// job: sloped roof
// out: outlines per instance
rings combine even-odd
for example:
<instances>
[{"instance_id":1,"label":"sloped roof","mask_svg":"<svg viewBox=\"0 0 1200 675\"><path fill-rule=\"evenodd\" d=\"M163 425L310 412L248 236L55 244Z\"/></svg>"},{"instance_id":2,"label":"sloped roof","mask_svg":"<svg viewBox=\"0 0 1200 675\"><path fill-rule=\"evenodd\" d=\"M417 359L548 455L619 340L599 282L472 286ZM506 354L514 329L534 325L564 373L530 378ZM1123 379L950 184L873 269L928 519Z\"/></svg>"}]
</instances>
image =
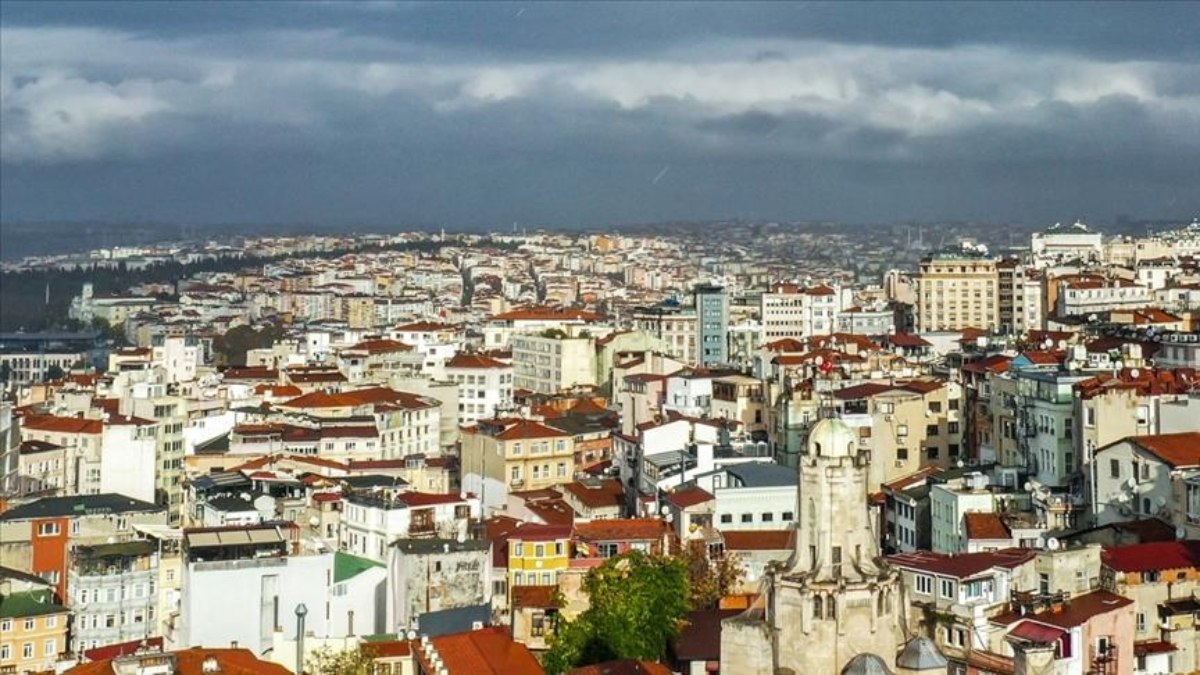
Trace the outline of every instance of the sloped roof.
<instances>
[{"instance_id":1,"label":"sloped roof","mask_svg":"<svg viewBox=\"0 0 1200 675\"><path fill-rule=\"evenodd\" d=\"M519 420L494 437L502 441L563 437L568 437L572 434L529 420Z\"/></svg>"},{"instance_id":2,"label":"sloped roof","mask_svg":"<svg viewBox=\"0 0 1200 675\"><path fill-rule=\"evenodd\" d=\"M896 659L897 667L914 670L936 669L944 669L949 662L933 642L926 638L918 636L908 641Z\"/></svg>"},{"instance_id":3,"label":"sloped roof","mask_svg":"<svg viewBox=\"0 0 1200 675\"><path fill-rule=\"evenodd\" d=\"M1143 543L1105 549L1102 554L1102 561L1105 566L1120 572L1140 572L1200 567L1200 541L1166 541Z\"/></svg>"},{"instance_id":4,"label":"sloped roof","mask_svg":"<svg viewBox=\"0 0 1200 675\"><path fill-rule=\"evenodd\" d=\"M503 627L487 627L479 630L440 636L432 639L433 646L442 659L444 666L450 675L544 675L544 671L531 652L522 644L514 642Z\"/></svg>"},{"instance_id":5,"label":"sloped roof","mask_svg":"<svg viewBox=\"0 0 1200 675\"><path fill-rule=\"evenodd\" d=\"M21 422L21 427L28 430L45 431L63 433L101 434L103 430L103 422L100 420L75 417L64 417L49 415L25 416Z\"/></svg>"},{"instance_id":6,"label":"sloped roof","mask_svg":"<svg viewBox=\"0 0 1200 675\"><path fill-rule=\"evenodd\" d=\"M1029 561L1035 557L1036 553L1030 549L1009 548L995 551L949 555L927 551L918 551L893 555L886 558L888 562L894 566L963 579L977 575L995 567L1012 568Z\"/></svg>"},{"instance_id":7,"label":"sloped roof","mask_svg":"<svg viewBox=\"0 0 1200 675\"><path fill-rule=\"evenodd\" d=\"M969 512L964 515L964 524L968 539L981 540L1011 540L1011 531L998 513Z\"/></svg>"},{"instance_id":8,"label":"sloped roof","mask_svg":"<svg viewBox=\"0 0 1200 675\"><path fill-rule=\"evenodd\" d=\"M1192 431L1179 433L1129 437L1100 448L1095 452L1100 453L1127 442L1154 456L1165 463L1175 468L1200 466L1200 431Z\"/></svg>"},{"instance_id":9,"label":"sloped roof","mask_svg":"<svg viewBox=\"0 0 1200 675\"><path fill-rule=\"evenodd\" d=\"M630 541L652 540L659 537L668 531L669 525L663 520L656 518L638 518L634 519L607 519L575 524L574 529L575 535L581 539L594 542Z\"/></svg>"},{"instance_id":10,"label":"sloped roof","mask_svg":"<svg viewBox=\"0 0 1200 675\"><path fill-rule=\"evenodd\" d=\"M165 511L163 507L115 493L81 495L43 498L11 509L0 514L0 520L14 521L32 519L121 513Z\"/></svg>"}]
</instances>

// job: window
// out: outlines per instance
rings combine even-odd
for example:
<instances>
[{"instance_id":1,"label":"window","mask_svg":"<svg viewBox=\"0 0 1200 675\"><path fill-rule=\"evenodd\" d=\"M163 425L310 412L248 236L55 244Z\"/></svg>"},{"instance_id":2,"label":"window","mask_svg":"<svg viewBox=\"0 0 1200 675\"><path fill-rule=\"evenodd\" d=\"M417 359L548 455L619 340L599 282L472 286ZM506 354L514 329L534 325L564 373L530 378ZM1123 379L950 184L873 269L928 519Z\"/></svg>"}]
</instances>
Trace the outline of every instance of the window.
<instances>
[{"instance_id":1,"label":"window","mask_svg":"<svg viewBox=\"0 0 1200 675\"><path fill-rule=\"evenodd\" d=\"M598 553L600 558L609 558L618 555L618 548L616 543L600 543L597 548Z\"/></svg>"},{"instance_id":2,"label":"window","mask_svg":"<svg viewBox=\"0 0 1200 675\"><path fill-rule=\"evenodd\" d=\"M1160 579L1160 575L1159 571L1148 571L1142 574L1142 578L1144 583L1157 583Z\"/></svg>"},{"instance_id":3,"label":"window","mask_svg":"<svg viewBox=\"0 0 1200 675\"><path fill-rule=\"evenodd\" d=\"M10 632L12 628L12 620L7 618L0 620L0 632Z\"/></svg>"},{"instance_id":4,"label":"window","mask_svg":"<svg viewBox=\"0 0 1200 675\"><path fill-rule=\"evenodd\" d=\"M750 513L742 513L740 519L742 523L753 523L753 515Z\"/></svg>"},{"instance_id":5,"label":"window","mask_svg":"<svg viewBox=\"0 0 1200 675\"><path fill-rule=\"evenodd\" d=\"M0 645L0 662L7 661L11 659L11 648L9 644Z\"/></svg>"},{"instance_id":6,"label":"window","mask_svg":"<svg viewBox=\"0 0 1200 675\"><path fill-rule=\"evenodd\" d=\"M781 516L781 520L786 522L790 522L794 520L794 513L790 511L784 511Z\"/></svg>"},{"instance_id":7,"label":"window","mask_svg":"<svg viewBox=\"0 0 1200 675\"><path fill-rule=\"evenodd\" d=\"M729 524L733 522L733 518L732 514L725 513L727 514L721 514L720 519L721 524Z\"/></svg>"},{"instance_id":8,"label":"window","mask_svg":"<svg viewBox=\"0 0 1200 675\"><path fill-rule=\"evenodd\" d=\"M831 561L833 565L838 565L842 564L842 548L839 546L833 546L832 549L832 559Z\"/></svg>"},{"instance_id":9,"label":"window","mask_svg":"<svg viewBox=\"0 0 1200 675\"><path fill-rule=\"evenodd\" d=\"M32 618L26 618L24 621L24 630L27 632L34 630L36 625L36 619Z\"/></svg>"},{"instance_id":10,"label":"window","mask_svg":"<svg viewBox=\"0 0 1200 675\"><path fill-rule=\"evenodd\" d=\"M1137 632L1145 632L1147 627L1146 614L1143 612L1138 612L1136 615L1136 628Z\"/></svg>"},{"instance_id":11,"label":"window","mask_svg":"<svg viewBox=\"0 0 1200 675\"><path fill-rule=\"evenodd\" d=\"M38 536L58 536L60 533L60 528L58 522L43 522L38 524Z\"/></svg>"},{"instance_id":12,"label":"window","mask_svg":"<svg viewBox=\"0 0 1200 675\"><path fill-rule=\"evenodd\" d=\"M543 544L535 544L535 550L534 557L539 558L545 557L545 548Z\"/></svg>"},{"instance_id":13,"label":"window","mask_svg":"<svg viewBox=\"0 0 1200 675\"><path fill-rule=\"evenodd\" d=\"M932 577L924 574L918 574L915 578L915 585L916 593L923 595L932 595Z\"/></svg>"},{"instance_id":14,"label":"window","mask_svg":"<svg viewBox=\"0 0 1200 675\"><path fill-rule=\"evenodd\" d=\"M57 624L57 616L53 615L45 617L44 623L45 627L51 629L56 628Z\"/></svg>"},{"instance_id":15,"label":"window","mask_svg":"<svg viewBox=\"0 0 1200 675\"><path fill-rule=\"evenodd\" d=\"M562 556L564 551L564 544L561 542L555 542L555 556Z\"/></svg>"},{"instance_id":16,"label":"window","mask_svg":"<svg viewBox=\"0 0 1200 675\"><path fill-rule=\"evenodd\" d=\"M761 513L761 522L773 522L773 513L767 512Z\"/></svg>"},{"instance_id":17,"label":"window","mask_svg":"<svg viewBox=\"0 0 1200 675\"><path fill-rule=\"evenodd\" d=\"M939 433L939 426L936 424L927 425L926 432L926 436L937 436Z\"/></svg>"},{"instance_id":18,"label":"window","mask_svg":"<svg viewBox=\"0 0 1200 675\"><path fill-rule=\"evenodd\" d=\"M951 579L941 579L940 581L939 596L945 598L954 598L955 582Z\"/></svg>"},{"instance_id":19,"label":"window","mask_svg":"<svg viewBox=\"0 0 1200 675\"><path fill-rule=\"evenodd\" d=\"M518 542L514 544L514 550L513 555L516 557L523 557L523 543Z\"/></svg>"},{"instance_id":20,"label":"window","mask_svg":"<svg viewBox=\"0 0 1200 675\"><path fill-rule=\"evenodd\" d=\"M909 452L907 448L901 447L896 449L897 456L897 460L902 461L907 461Z\"/></svg>"},{"instance_id":21,"label":"window","mask_svg":"<svg viewBox=\"0 0 1200 675\"><path fill-rule=\"evenodd\" d=\"M30 642L31 643L24 643L22 650L22 658L27 659L33 658L34 652L34 644Z\"/></svg>"},{"instance_id":22,"label":"window","mask_svg":"<svg viewBox=\"0 0 1200 675\"><path fill-rule=\"evenodd\" d=\"M57 654L56 645L56 640L52 639L47 639L44 643L44 649L43 654L47 657L53 656Z\"/></svg>"},{"instance_id":23,"label":"window","mask_svg":"<svg viewBox=\"0 0 1200 675\"><path fill-rule=\"evenodd\" d=\"M929 401L928 408L929 412L934 413L940 413L942 409L942 405L940 401Z\"/></svg>"},{"instance_id":24,"label":"window","mask_svg":"<svg viewBox=\"0 0 1200 675\"><path fill-rule=\"evenodd\" d=\"M929 446L926 450L927 458L931 460L935 460L939 458L940 454L940 449L936 446Z\"/></svg>"},{"instance_id":25,"label":"window","mask_svg":"<svg viewBox=\"0 0 1200 675\"><path fill-rule=\"evenodd\" d=\"M1110 478L1119 478L1121 474L1120 473L1120 463L1118 459L1110 459Z\"/></svg>"}]
</instances>

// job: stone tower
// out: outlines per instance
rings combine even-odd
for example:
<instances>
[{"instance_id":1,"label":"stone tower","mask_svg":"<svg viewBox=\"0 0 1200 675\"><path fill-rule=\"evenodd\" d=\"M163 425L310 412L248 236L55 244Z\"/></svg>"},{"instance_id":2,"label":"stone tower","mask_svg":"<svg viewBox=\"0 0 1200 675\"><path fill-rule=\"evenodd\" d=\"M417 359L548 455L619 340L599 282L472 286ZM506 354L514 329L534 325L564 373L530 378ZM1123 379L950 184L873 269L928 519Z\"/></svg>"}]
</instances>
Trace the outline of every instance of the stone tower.
<instances>
[{"instance_id":1,"label":"stone tower","mask_svg":"<svg viewBox=\"0 0 1200 675\"><path fill-rule=\"evenodd\" d=\"M838 419L824 419L815 424L799 459L799 506L793 552L786 564L766 577L765 603L722 624L722 672L772 674L781 672L808 673L839 673L857 654L875 654L893 668L897 653L907 636L902 624L906 606L899 574L882 562L868 507L869 450L861 447L857 433ZM761 657L750 663L734 663L732 659L743 659L757 652L771 658L769 665Z\"/></svg>"}]
</instances>

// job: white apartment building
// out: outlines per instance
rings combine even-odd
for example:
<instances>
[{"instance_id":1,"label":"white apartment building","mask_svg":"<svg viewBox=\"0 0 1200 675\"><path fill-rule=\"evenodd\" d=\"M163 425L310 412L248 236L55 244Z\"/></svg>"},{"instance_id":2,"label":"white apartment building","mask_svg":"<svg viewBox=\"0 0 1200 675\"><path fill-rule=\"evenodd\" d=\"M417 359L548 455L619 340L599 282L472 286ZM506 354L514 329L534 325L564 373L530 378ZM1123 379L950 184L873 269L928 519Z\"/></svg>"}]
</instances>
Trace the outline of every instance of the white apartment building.
<instances>
[{"instance_id":1,"label":"white apartment building","mask_svg":"<svg viewBox=\"0 0 1200 675\"><path fill-rule=\"evenodd\" d=\"M353 494L346 496L344 508L339 527L338 539L340 550L382 563L387 563L390 555L389 547L395 539L427 537L454 538L464 532L471 519L479 519L481 515L481 503L477 497L464 497L457 494L438 494L415 492L389 494L381 492L370 494Z\"/></svg>"},{"instance_id":2,"label":"white apartment building","mask_svg":"<svg viewBox=\"0 0 1200 675\"><path fill-rule=\"evenodd\" d=\"M762 330L765 343L785 338L803 338L818 335L828 335L838 331L841 310L840 301L841 293L837 287L823 284L807 287L780 282L762 295L761 307Z\"/></svg>"},{"instance_id":3,"label":"white apartment building","mask_svg":"<svg viewBox=\"0 0 1200 675\"><path fill-rule=\"evenodd\" d=\"M458 424L470 425L481 419L492 417L500 410L511 407L513 400L514 369L512 365L480 354L459 353L444 363L443 368L444 378L458 384Z\"/></svg>"},{"instance_id":4,"label":"white apartment building","mask_svg":"<svg viewBox=\"0 0 1200 675\"><path fill-rule=\"evenodd\" d=\"M549 330L538 334L529 333L512 335L510 340L513 356L513 387L540 393L553 394L578 386L593 386L597 384L595 377L595 343L592 337L573 330L569 332Z\"/></svg>"},{"instance_id":5,"label":"white apartment building","mask_svg":"<svg viewBox=\"0 0 1200 675\"><path fill-rule=\"evenodd\" d=\"M1059 286L1055 310L1057 316L1087 316L1091 314L1124 309L1139 309L1153 304L1154 296L1152 289L1142 285L1119 279L1106 280L1093 277L1072 277L1056 280Z\"/></svg>"},{"instance_id":6,"label":"white apartment building","mask_svg":"<svg viewBox=\"0 0 1200 675\"><path fill-rule=\"evenodd\" d=\"M985 474L967 474L963 479L947 483L933 484L929 492L932 547L933 552L949 554L967 552L966 543L961 533L963 514L970 512L992 513L995 506L993 493L988 489L988 479Z\"/></svg>"}]
</instances>

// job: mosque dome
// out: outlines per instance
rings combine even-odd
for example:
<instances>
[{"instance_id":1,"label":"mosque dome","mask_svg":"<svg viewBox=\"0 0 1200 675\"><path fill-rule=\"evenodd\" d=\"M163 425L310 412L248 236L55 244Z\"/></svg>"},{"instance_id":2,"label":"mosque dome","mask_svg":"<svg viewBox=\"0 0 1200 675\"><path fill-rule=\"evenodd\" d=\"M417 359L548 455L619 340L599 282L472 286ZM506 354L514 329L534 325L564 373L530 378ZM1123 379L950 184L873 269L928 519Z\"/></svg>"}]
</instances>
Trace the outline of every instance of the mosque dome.
<instances>
[{"instance_id":1,"label":"mosque dome","mask_svg":"<svg viewBox=\"0 0 1200 675\"><path fill-rule=\"evenodd\" d=\"M840 419L832 418L826 418L817 422L810 433L808 440L808 455L813 456L852 456L856 454L858 435L852 428Z\"/></svg>"}]
</instances>

